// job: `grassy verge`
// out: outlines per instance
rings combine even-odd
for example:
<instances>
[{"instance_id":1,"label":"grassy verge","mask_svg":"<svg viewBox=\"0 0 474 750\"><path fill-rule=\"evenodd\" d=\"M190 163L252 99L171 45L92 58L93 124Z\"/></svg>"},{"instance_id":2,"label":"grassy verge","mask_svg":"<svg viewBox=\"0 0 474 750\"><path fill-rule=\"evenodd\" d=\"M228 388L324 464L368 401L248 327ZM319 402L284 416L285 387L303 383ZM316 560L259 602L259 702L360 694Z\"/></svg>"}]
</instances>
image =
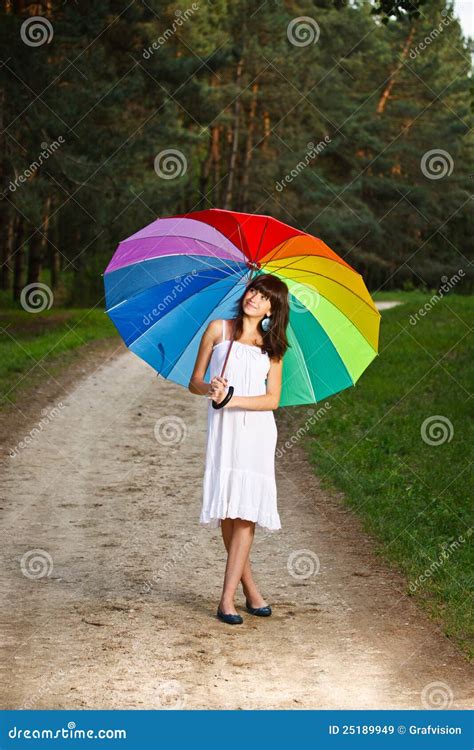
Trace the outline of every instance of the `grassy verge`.
<instances>
[{"instance_id":1,"label":"grassy verge","mask_svg":"<svg viewBox=\"0 0 474 750\"><path fill-rule=\"evenodd\" d=\"M407 595L413 595L441 623L444 630L468 655L472 656L472 592L470 586L472 575L472 480L473 410L468 388L474 381L471 331L474 307L472 298L450 295L433 304L426 315L413 324L411 317L433 296L414 292L375 294L375 299L397 299L405 304L383 312L379 355L354 387L332 398L326 414L313 425L306 445L311 460L325 487L334 487L344 492L348 503L362 517L366 529L380 541L378 551L408 577ZM424 421L432 418L432 428Z\"/></svg>"},{"instance_id":2,"label":"grassy verge","mask_svg":"<svg viewBox=\"0 0 474 750\"><path fill-rule=\"evenodd\" d=\"M102 309L66 309L56 308L38 313L33 313L11 308L0 311L0 328L2 332L0 339L0 409L9 403L16 402L27 389L37 384L48 375L56 375L66 366L80 355L80 348L89 342L100 339L118 337L116 330L109 318Z\"/></svg>"}]
</instances>

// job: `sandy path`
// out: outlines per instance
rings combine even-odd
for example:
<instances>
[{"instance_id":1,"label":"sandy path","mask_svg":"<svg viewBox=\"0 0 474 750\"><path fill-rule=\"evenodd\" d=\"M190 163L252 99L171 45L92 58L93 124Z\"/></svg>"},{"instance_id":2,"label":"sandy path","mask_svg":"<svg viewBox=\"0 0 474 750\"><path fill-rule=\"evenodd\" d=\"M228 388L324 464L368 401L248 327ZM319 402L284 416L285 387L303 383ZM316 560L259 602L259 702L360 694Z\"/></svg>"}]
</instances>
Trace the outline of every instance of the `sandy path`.
<instances>
[{"instance_id":1,"label":"sandy path","mask_svg":"<svg viewBox=\"0 0 474 750\"><path fill-rule=\"evenodd\" d=\"M5 708L306 708L469 708L472 704L469 665L453 646L404 594L404 580L381 562L355 516L343 506L340 498L322 492L305 458L300 440L276 462L282 531L274 536L257 529L252 557L263 594L274 606L274 616L265 620L246 615L243 626L226 626L214 617L226 558L219 533L198 526L204 456L207 401L153 374L150 368L122 347L97 368L91 364L61 397L64 405L32 443L4 462L2 488L2 564L0 577L2 652L0 667L0 707ZM279 447L291 436L295 409L278 413ZM37 567L27 552L40 549ZM295 568L288 572L289 556L296 557ZM24 425L17 428L16 440L26 434ZM316 566L316 573L305 567L303 558ZM299 425L304 422L306 412L299 412Z\"/></svg>"},{"instance_id":2,"label":"sandy path","mask_svg":"<svg viewBox=\"0 0 474 750\"><path fill-rule=\"evenodd\" d=\"M399 301L380 301L376 303L376 307L377 307L379 311L390 309L403 303Z\"/></svg>"}]
</instances>

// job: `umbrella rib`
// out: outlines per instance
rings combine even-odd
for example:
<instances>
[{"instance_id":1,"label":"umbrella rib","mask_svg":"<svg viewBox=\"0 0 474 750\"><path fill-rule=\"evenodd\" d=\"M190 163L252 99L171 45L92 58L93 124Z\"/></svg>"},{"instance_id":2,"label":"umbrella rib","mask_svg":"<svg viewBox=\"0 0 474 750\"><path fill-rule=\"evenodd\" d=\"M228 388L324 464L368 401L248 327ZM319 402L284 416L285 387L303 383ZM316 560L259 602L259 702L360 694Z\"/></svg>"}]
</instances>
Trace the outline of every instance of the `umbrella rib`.
<instances>
[{"instance_id":1,"label":"umbrella rib","mask_svg":"<svg viewBox=\"0 0 474 750\"><path fill-rule=\"evenodd\" d=\"M151 331L153 327L159 323L164 317L177 307L170 309L164 316L154 322L148 329L140 334L132 343L134 344L138 341L144 336ZM196 324L200 327L199 321L192 316L190 312L183 307L183 309L193 320ZM188 300L195 296L203 291L202 289L192 293L187 299ZM180 358L184 352L188 345L187 344L182 353L178 357L175 363L174 362L171 369L174 369L175 364ZM209 288L215 283L222 281L222 279L217 279L206 286ZM191 342L193 338L192 336Z\"/></svg>"},{"instance_id":2,"label":"umbrella rib","mask_svg":"<svg viewBox=\"0 0 474 750\"><path fill-rule=\"evenodd\" d=\"M242 259L235 259L236 264L237 263L242 262L240 263L245 263L244 257L243 253L241 253L242 257ZM220 256L215 256L211 255L210 257L212 257L219 258L219 260L224 260L227 266L228 262L224 259L222 259L218 257ZM231 273L233 272L232 266L228 265L229 268ZM200 242L200 240L197 241Z\"/></svg>"},{"instance_id":3,"label":"umbrella rib","mask_svg":"<svg viewBox=\"0 0 474 750\"><path fill-rule=\"evenodd\" d=\"M231 275L236 272L235 271L230 264L230 262L228 259L224 259L217 256L212 255L208 256L204 256L199 256L200 258L209 257L210 257L223 261L224 265L229 269L229 275ZM235 259L234 263L244 263L244 261L239 260ZM186 253L177 253L174 255L189 255ZM214 267L210 264L208 264L210 268ZM165 257L170 257L168 256L162 256Z\"/></svg>"},{"instance_id":4,"label":"umbrella rib","mask_svg":"<svg viewBox=\"0 0 474 750\"><path fill-rule=\"evenodd\" d=\"M243 237L241 232L241 228L239 222L236 220L237 225L240 239L241 243L242 247L243 245ZM242 249L241 251L244 256L244 253Z\"/></svg>"},{"instance_id":5,"label":"umbrella rib","mask_svg":"<svg viewBox=\"0 0 474 750\"><path fill-rule=\"evenodd\" d=\"M295 258L289 263L280 267L285 268L289 267L299 259L297 258L315 258L319 257L333 262L338 263L337 256L336 258L332 258L325 255L310 253L300 253L290 256L286 256L289 258ZM342 267L354 273L359 276L362 275L354 269L348 264L338 264L342 266ZM266 265L274 260L275 256L274 254L270 259L264 261L264 265ZM278 248L279 252L289 240L286 240L285 243Z\"/></svg>"},{"instance_id":6,"label":"umbrella rib","mask_svg":"<svg viewBox=\"0 0 474 750\"><path fill-rule=\"evenodd\" d=\"M306 275L316 276L320 276L329 280L336 284L345 289L355 296L370 309L370 311L374 313L381 318L381 313L377 309L373 307L356 292L345 284L341 282L330 276L328 276L319 272L311 271L307 269L297 269L300 270L305 271ZM286 268L288 268L293 264L287 264L283 266L276 269L278 272ZM323 296L319 290L317 292L327 299L324 294ZM320 257L324 258L324 256L310 256L313 257ZM326 259L335 262L330 259L325 258ZM306 257L304 256L297 256L300 257ZM264 265L267 266L266 262Z\"/></svg>"},{"instance_id":7,"label":"umbrella rib","mask_svg":"<svg viewBox=\"0 0 474 750\"><path fill-rule=\"evenodd\" d=\"M268 260L263 262L263 266L265 266L272 261L278 251L279 253L283 248L289 241L293 239L293 237L289 237L280 245L278 245L278 249L274 251L272 256Z\"/></svg>"},{"instance_id":8,"label":"umbrella rib","mask_svg":"<svg viewBox=\"0 0 474 750\"><path fill-rule=\"evenodd\" d=\"M175 235L169 234L163 234L153 235L154 234L143 237L127 238L119 243L122 244L133 241L135 242L153 238L157 239L160 238L173 238L188 239L197 242L201 242L217 248L223 249L221 246L212 241L205 240L191 236L180 234ZM237 252L241 254L243 260L245 260L245 253L238 247L225 235L212 225L207 224L226 240Z\"/></svg>"},{"instance_id":9,"label":"umbrella rib","mask_svg":"<svg viewBox=\"0 0 474 750\"><path fill-rule=\"evenodd\" d=\"M240 224L233 212L227 209L219 209L213 208L209 211L215 211L221 214L226 214L229 218L233 220L237 226L238 231L242 247L238 248L224 233L219 230L212 224L208 224L225 237L235 247L241 252L244 258L244 263L250 256L246 255L243 249L244 244L243 237L241 230ZM248 250L247 242L245 240L245 244ZM248 216L250 214L242 214Z\"/></svg>"},{"instance_id":10,"label":"umbrella rib","mask_svg":"<svg viewBox=\"0 0 474 750\"><path fill-rule=\"evenodd\" d=\"M344 313L336 306L334 302L330 300L327 296L318 291L319 296L325 300L330 305L340 312L344 317L358 332L366 342L369 346L373 348L372 345L365 334L361 331L349 316ZM309 308L305 308L317 321L321 327L324 331L329 340L333 343L330 333L328 333L322 324ZM291 291L290 293L297 299L299 299ZM365 302L357 295L356 295L360 301ZM380 312L378 317L381 317Z\"/></svg>"},{"instance_id":11,"label":"umbrella rib","mask_svg":"<svg viewBox=\"0 0 474 750\"><path fill-rule=\"evenodd\" d=\"M334 342L328 333L324 331L328 340L340 362L340 363L353 387L358 380L354 380L350 373L346 364L340 354ZM309 356L305 358L302 351L303 361L306 369L306 362L308 362L316 357L321 347L317 348L319 349L313 351ZM331 388L330 384L323 379L322 374L318 372L318 376L325 386L329 389ZM367 343L374 353L374 357L369 361L372 361L379 354L368 341ZM317 404L316 396L311 384L314 400ZM297 373L293 372L291 376L291 379L295 377ZM288 383L290 378L286 379ZM295 336L296 342L298 338ZM330 395L334 395L334 393L330 393ZM355 327L353 323L350 324ZM363 336L360 332L358 333ZM334 392L338 393L339 391Z\"/></svg>"},{"instance_id":12,"label":"umbrella rib","mask_svg":"<svg viewBox=\"0 0 474 750\"><path fill-rule=\"evenodd\" d=\"M141 294L149 290L150 286L132 295L113 306L107 309L107 312L114 310L129 301L137 297ZM222 271L222 278L220 279L214 279L214 281L220 281L223 278L239 274L240 270L233 269L229 266L230 271L226 269ZM180 255L184 257L190 257L186 254L174 254L173 255L159 256L161 258L176 257ZM209 264L205 264L200 258L196 260L211 269L219 270L219 269ZM155 279L148 271L144 265L143 268L154 281ZM133 268L140 264L147 262L141 260L138 264L134 264ZM166 279L155 286L159 286L169 280ZM200 277L203 278L213 278L211 277ZM156 258L146 260L156 260ZM199 290L202 292L205 290Z\"/></svg>"},{"instance_id":13,"label":"umbrella rib","mask_svg":"<svg viewBox=\"0 0 474 750\"><path fill-rule=\"evenodd\" d=\"M313 387L307 366L305 358L300 345L297 338L292 326L291 326L293 334L295 341L298 345L298 350L297 357L300 361L302 363L305 374L311 391L312 397L317 404L316 394L315 396Z\"/></svg>"},{"instance_id":14,"label":"umbrella rib","mask_svg":"<svg viewBox=\"0 0 474 750\"><path fill-rule=\"evenodd\" d=\"M248 259L252 260L252 256L250 252L250 248L248 246L247 239L244 243L244 237L241 231L241 225L240 223L232 211L229 211L231 217L237 225L238 231L242 246L241 251L245 259L248 260ZM253 218L254 214L248 214L241 212L235 212L241 215ZM247 256L243 248L244 244L249 253ZM215 209L219 211L225 211L227 214L227 209ZM248 219L243 221L243 224L247 223Z\"/></svg>"},{"instance_id":15,"label":"umbrella rib","mask_svg":"<svg viewBox=\"0 0 474 750\"><path fill-rule=\"evenodd\" d=\"M198 334L205 324L205 320L199 327L196 331L173 363L171 367L168 372L172 372L178 364L180 360L183 356L186 351L192 343ZM222 301L227 295L232 293L233 289L232 288L229 290L227 290L217 304L213 307L214 311L222 302ZM205 371L207 371L209 365L209 361L207 365ZM186 310L184 311L190 315L190 313ZM199 323L195 320L194 322Z\"/></svg>"},{"instance_id":16,"label":"umbrella rib","mask_svg":"<svg viewBox=\"0 0 474 750\"><path fill-rule=\"evenodd\" d=\"M170 253L165 255L161 255L155 256L151 258L143 258L137 261L132 262L125 265L137 265L145 261L158 259L162 257L171 257L175 255L192 255L192 253L180 252L175 253ZM202 240L182 236L181 238L186 239L193 239L197 243L203 243L212 247L218 248L219 246L207 242ZM213 257L226 262L226 259L212 253L207 253L207 257ZM239 262L245 263L245 257L243 253L240 253L242 257L241 259L237 258L234 259L236 263ZM208 249L206 246L204 249ZM107 272L111 273L112 271Z\"/></svg>"},{"instance_id":17,"label":"umbrella rib","mask_svg":"<svg viewBox=\"0 0 474 750\"><path fill-rule=\"evenodd\" d=\"M262 242L264 235L267 229L269 219L267 218L266 220L264 229L261 235L259 243L255 257L254 262L258 259L259 252Z\"/></svg>"},{"instance_id":18,"label":"umbrella rib","mask_svg":"<svg viewBox=\"0 0 474 750\"><path fill-rule=\"evenodd\" d=\"M381 318L381 313L375 308L374 308L365 300L359 295L347 286L336 281L333 278L319 274L321 276L331 281L350 292L353 296L357 298L360 302L368 307L370 312L375 314L379 318ZM336 309L339 309L331 299L321 292L322 291L317 290L317 293L330 304L336 307ZM308 285L303 282L297 282L303 284L306 288Z\"/></svg>"}]
</instances>

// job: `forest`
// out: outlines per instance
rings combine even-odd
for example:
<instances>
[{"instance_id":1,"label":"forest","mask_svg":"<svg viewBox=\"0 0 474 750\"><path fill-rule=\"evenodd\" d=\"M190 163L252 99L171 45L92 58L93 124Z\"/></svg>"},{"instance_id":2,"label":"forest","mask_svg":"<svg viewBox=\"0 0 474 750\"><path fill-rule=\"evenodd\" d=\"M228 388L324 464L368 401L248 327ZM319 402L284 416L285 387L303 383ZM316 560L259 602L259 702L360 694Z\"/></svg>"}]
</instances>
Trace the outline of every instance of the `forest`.
<instances>
[{"instance_id":1,"label":"forest","mask_svg":"<svg viewBox=\"0 0 474 750\"><path fill-rule=\"evenodd\" d=\"M0 125L1 295L6 304L18 304L25 285L43 282L53 290L57 303L78 306L103 304L102 273L118 242L157 218L214 207L273 216L323 240L363 275L369 290L434 290L456 274L460 294L472 291L473 114L472 40L465 38L451 2L443 0L400 0L396 2L361 0L276 1L246 0L197 0L186 5L155 0L65 0L34 3L10 0L0 3Z\"/></svg>"}]
</instances>

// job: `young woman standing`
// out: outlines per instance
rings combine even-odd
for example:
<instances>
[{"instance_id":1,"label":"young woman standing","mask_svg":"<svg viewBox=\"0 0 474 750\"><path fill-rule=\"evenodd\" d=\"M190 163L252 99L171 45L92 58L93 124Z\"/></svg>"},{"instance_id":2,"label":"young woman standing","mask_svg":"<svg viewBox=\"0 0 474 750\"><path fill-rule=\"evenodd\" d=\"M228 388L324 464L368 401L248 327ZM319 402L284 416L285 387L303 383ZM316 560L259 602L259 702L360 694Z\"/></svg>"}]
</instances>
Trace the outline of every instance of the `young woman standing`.
<instances>
[{"instance_id":1,"label":"young woman standing","mask_svg":"<svg viewBox=\"0 0 474 750\"><path fill-rule=\"evenodd\" d=\"M256 525L273 533L281 528L278 511L274 463L277 433L273 411L278 407L281 391L283 357L289 345L285 334L289 319L288 286L272 274L261 274L251 281L237 304L237 316L231 320L214 319L210 322L202 337L189 387L192 393L207 396L214 404L209 403L206 462L203 483L203 497L200 524L212 528L220 527L228 555L221 598L216 616L230 625L244 622L233 605L238 583L242 583L248 613L259 616L269 616L273 611L263 598L253 578L249 556ZM231 342L233 341L223 378L219 377ZM207 384L203 379L210 363L211 382ZM231 396L228 388L231 384L234 390Z\"/></svg>"}]
</instances>

